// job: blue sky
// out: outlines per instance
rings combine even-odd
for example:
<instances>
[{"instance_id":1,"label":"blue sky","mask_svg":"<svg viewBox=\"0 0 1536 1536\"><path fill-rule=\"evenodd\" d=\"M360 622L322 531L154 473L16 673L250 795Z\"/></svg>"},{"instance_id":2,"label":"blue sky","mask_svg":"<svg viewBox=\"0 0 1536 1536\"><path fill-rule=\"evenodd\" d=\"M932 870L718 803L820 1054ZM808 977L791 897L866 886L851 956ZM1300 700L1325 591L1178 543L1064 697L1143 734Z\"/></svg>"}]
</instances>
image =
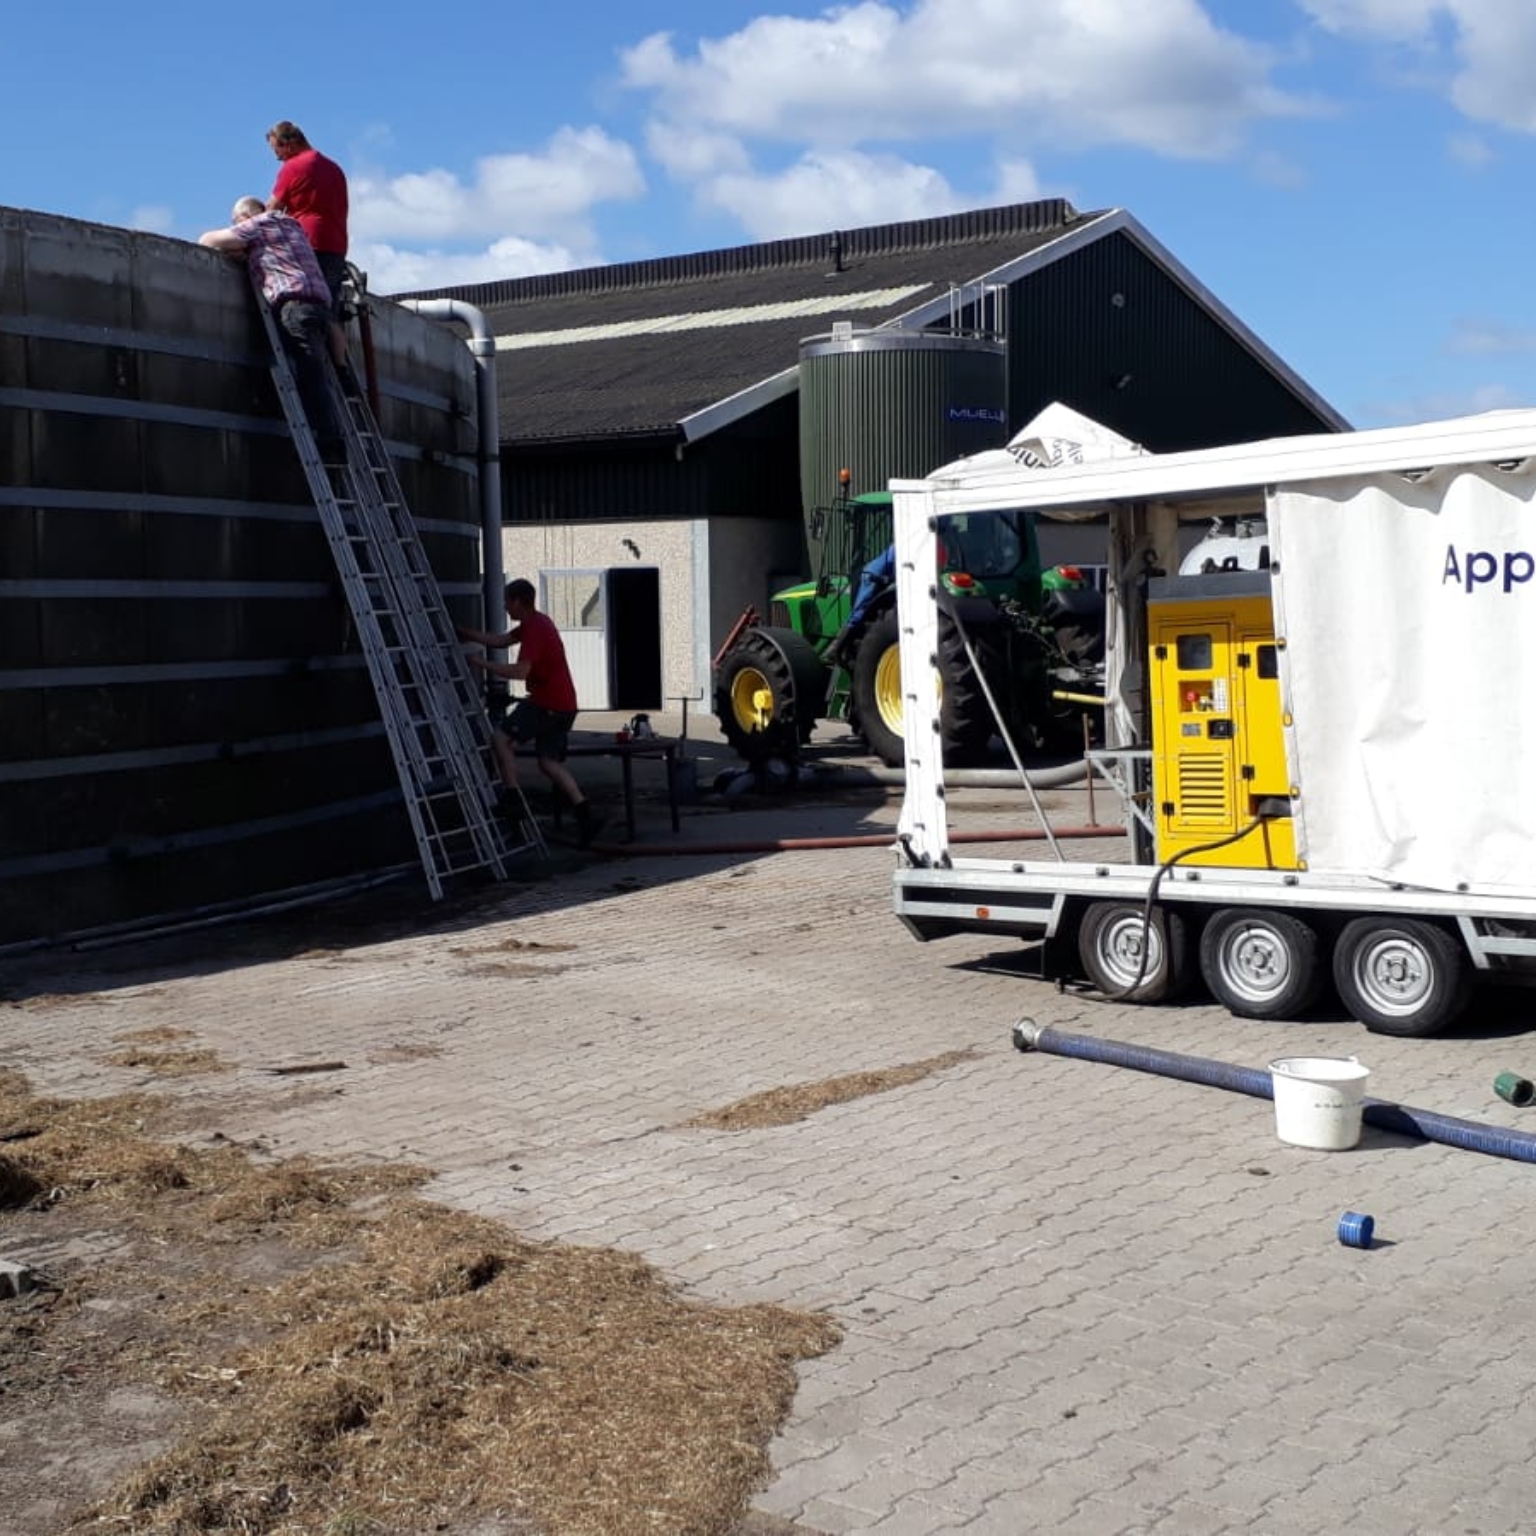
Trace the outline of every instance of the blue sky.
<instances>
[{"instance_id":1,"label":"blue sky","mask_svg":"<svg viewBox=\"0 0 1536 1536\"><path fill-rule=\"evenodd\" d=\"M236 195L267 192L276 167L263 138L271 121L291 117L350 173L354 257L379 293L698 250L1048 196L1065 196L1083 210L1122 206L1334 406L1359 427L1536 403L1536 9L1521 0L882 0L842 6L726 0L585 0L582 5L464 0L437 13L390 1L276 14L258 8L76 0L68 6L12 6L0 35L9 138L0 202L190 238L224 219Z\"/></svg>"}]
</instances>

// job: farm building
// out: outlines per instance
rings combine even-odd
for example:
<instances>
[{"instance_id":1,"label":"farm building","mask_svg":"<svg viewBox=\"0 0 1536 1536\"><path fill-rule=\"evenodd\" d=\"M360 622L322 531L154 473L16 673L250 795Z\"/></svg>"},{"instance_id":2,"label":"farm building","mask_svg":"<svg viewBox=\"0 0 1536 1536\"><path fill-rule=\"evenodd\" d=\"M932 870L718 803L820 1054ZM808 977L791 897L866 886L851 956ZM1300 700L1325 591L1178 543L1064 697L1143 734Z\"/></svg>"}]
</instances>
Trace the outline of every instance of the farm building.
<instances>
[{"instance_id":1,"label":"farm building","mask_svg":"<svg viewBox=\"0 0 1536 1536\"><path fill-rule=\"evenodd\" d=\"M1000 443L1055 399L1157 452L1344 427L1345 421L1123 209L1083 213L1056 199L927 219L435 292L476 306L495 337L507 571L537 578L546 605L567 632L585 708L646 708L707 692L710 656L748 603L765 612L769 592L809 570L806 512L832 496L837 469L847 467L861 491Z\"/></svg>"}]
</instances>

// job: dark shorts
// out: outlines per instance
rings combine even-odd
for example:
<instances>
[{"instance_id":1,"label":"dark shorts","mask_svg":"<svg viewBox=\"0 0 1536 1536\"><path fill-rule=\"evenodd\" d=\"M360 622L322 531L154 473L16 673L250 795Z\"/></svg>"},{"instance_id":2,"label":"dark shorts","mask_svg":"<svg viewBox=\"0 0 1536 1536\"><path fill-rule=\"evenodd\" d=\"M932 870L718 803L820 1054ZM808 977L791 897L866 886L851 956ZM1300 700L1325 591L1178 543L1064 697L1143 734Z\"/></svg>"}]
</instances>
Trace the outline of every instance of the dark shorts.
<instances>
[{"instance_id":1,"label":"dark shorts","mask_svg":"<svg viewBox=\"0 0 1536 1536\"><path fill-rule=\"evenodd\" d=\"M335 317L339 312L341 286L345 278L346 259L344 255L331 252L316 252L317 262L330 290L332 302L332 313Z\"/></svg>"},{"instance_id":2,"label":"dark shorts","mask_svg":"<svg viewBox=\"0 0 1536 1536\"><path fill-rule=\"evenodd\" d=\"M542 759L562 762L567 755L568 735L576 717L576 711L551 711L523 697L515 702L507 712L500 726L501 731L514 742L522 744L532 742L537 756Z\"/></svg>"}]
</instances>

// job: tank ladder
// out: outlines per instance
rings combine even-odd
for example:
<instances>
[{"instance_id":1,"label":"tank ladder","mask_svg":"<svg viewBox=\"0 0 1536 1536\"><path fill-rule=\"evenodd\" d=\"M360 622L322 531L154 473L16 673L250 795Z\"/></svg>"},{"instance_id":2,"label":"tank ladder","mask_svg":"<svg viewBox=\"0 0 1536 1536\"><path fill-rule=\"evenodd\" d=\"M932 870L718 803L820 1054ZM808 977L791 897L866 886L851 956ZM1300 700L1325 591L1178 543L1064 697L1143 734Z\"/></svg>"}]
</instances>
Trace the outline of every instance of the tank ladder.
<instances>
[{"instance_id":1,"label":"tank ladder","mask_svg":"<svg viewBox=\"0 0 1536 1536\"><path fill-rule=\"evenodd\" d=\"M272 352L271 372L287 422L335 560L364 654L429 890L437 900L451 877L482 871L504 879L509 856L530 850L547 859L547 845L520 789L511 791L515 832L497 807L491 728L479 686L472 675L378 427L360 387L325 358L324 367L346 446L346 463L327 465L321 459L273 312L258 290L256 296Z\"/></svg>"}]
</instances>

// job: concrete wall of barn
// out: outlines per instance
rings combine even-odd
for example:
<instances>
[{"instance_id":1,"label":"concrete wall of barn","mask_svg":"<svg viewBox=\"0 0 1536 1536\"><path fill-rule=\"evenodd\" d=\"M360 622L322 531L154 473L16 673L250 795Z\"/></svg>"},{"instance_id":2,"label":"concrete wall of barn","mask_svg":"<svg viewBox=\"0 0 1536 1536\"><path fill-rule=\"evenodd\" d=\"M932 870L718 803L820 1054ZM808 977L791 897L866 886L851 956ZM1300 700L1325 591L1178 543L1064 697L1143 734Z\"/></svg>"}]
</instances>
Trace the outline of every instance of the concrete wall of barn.
<instances>
[{"instance_id":1,"label":"concrete wall of barn","mask_svg":"<svg viewBox=\"0 0 1536 1536\"><path fill-rule=\"evenodd\" d=\"M576 634L569 614L557 612L577 677L579 701L584 709L656 707L686 697L707 708L711 658L716 647L749 603L766 619L771 591L801 576L802 535L799 523L756 518L686 519L505 525L504 560L507 577L525 576L546 591L566 574L581 573L594 579L611 569L656 569L661 640L661 697L624 699L605 692L600 661L585 666L577 659L588 638ZM593 655L623 641L610 624L603 639L592 638ZM602 627L608 615L595 615Z\"/></svg>"}]
</instances>

